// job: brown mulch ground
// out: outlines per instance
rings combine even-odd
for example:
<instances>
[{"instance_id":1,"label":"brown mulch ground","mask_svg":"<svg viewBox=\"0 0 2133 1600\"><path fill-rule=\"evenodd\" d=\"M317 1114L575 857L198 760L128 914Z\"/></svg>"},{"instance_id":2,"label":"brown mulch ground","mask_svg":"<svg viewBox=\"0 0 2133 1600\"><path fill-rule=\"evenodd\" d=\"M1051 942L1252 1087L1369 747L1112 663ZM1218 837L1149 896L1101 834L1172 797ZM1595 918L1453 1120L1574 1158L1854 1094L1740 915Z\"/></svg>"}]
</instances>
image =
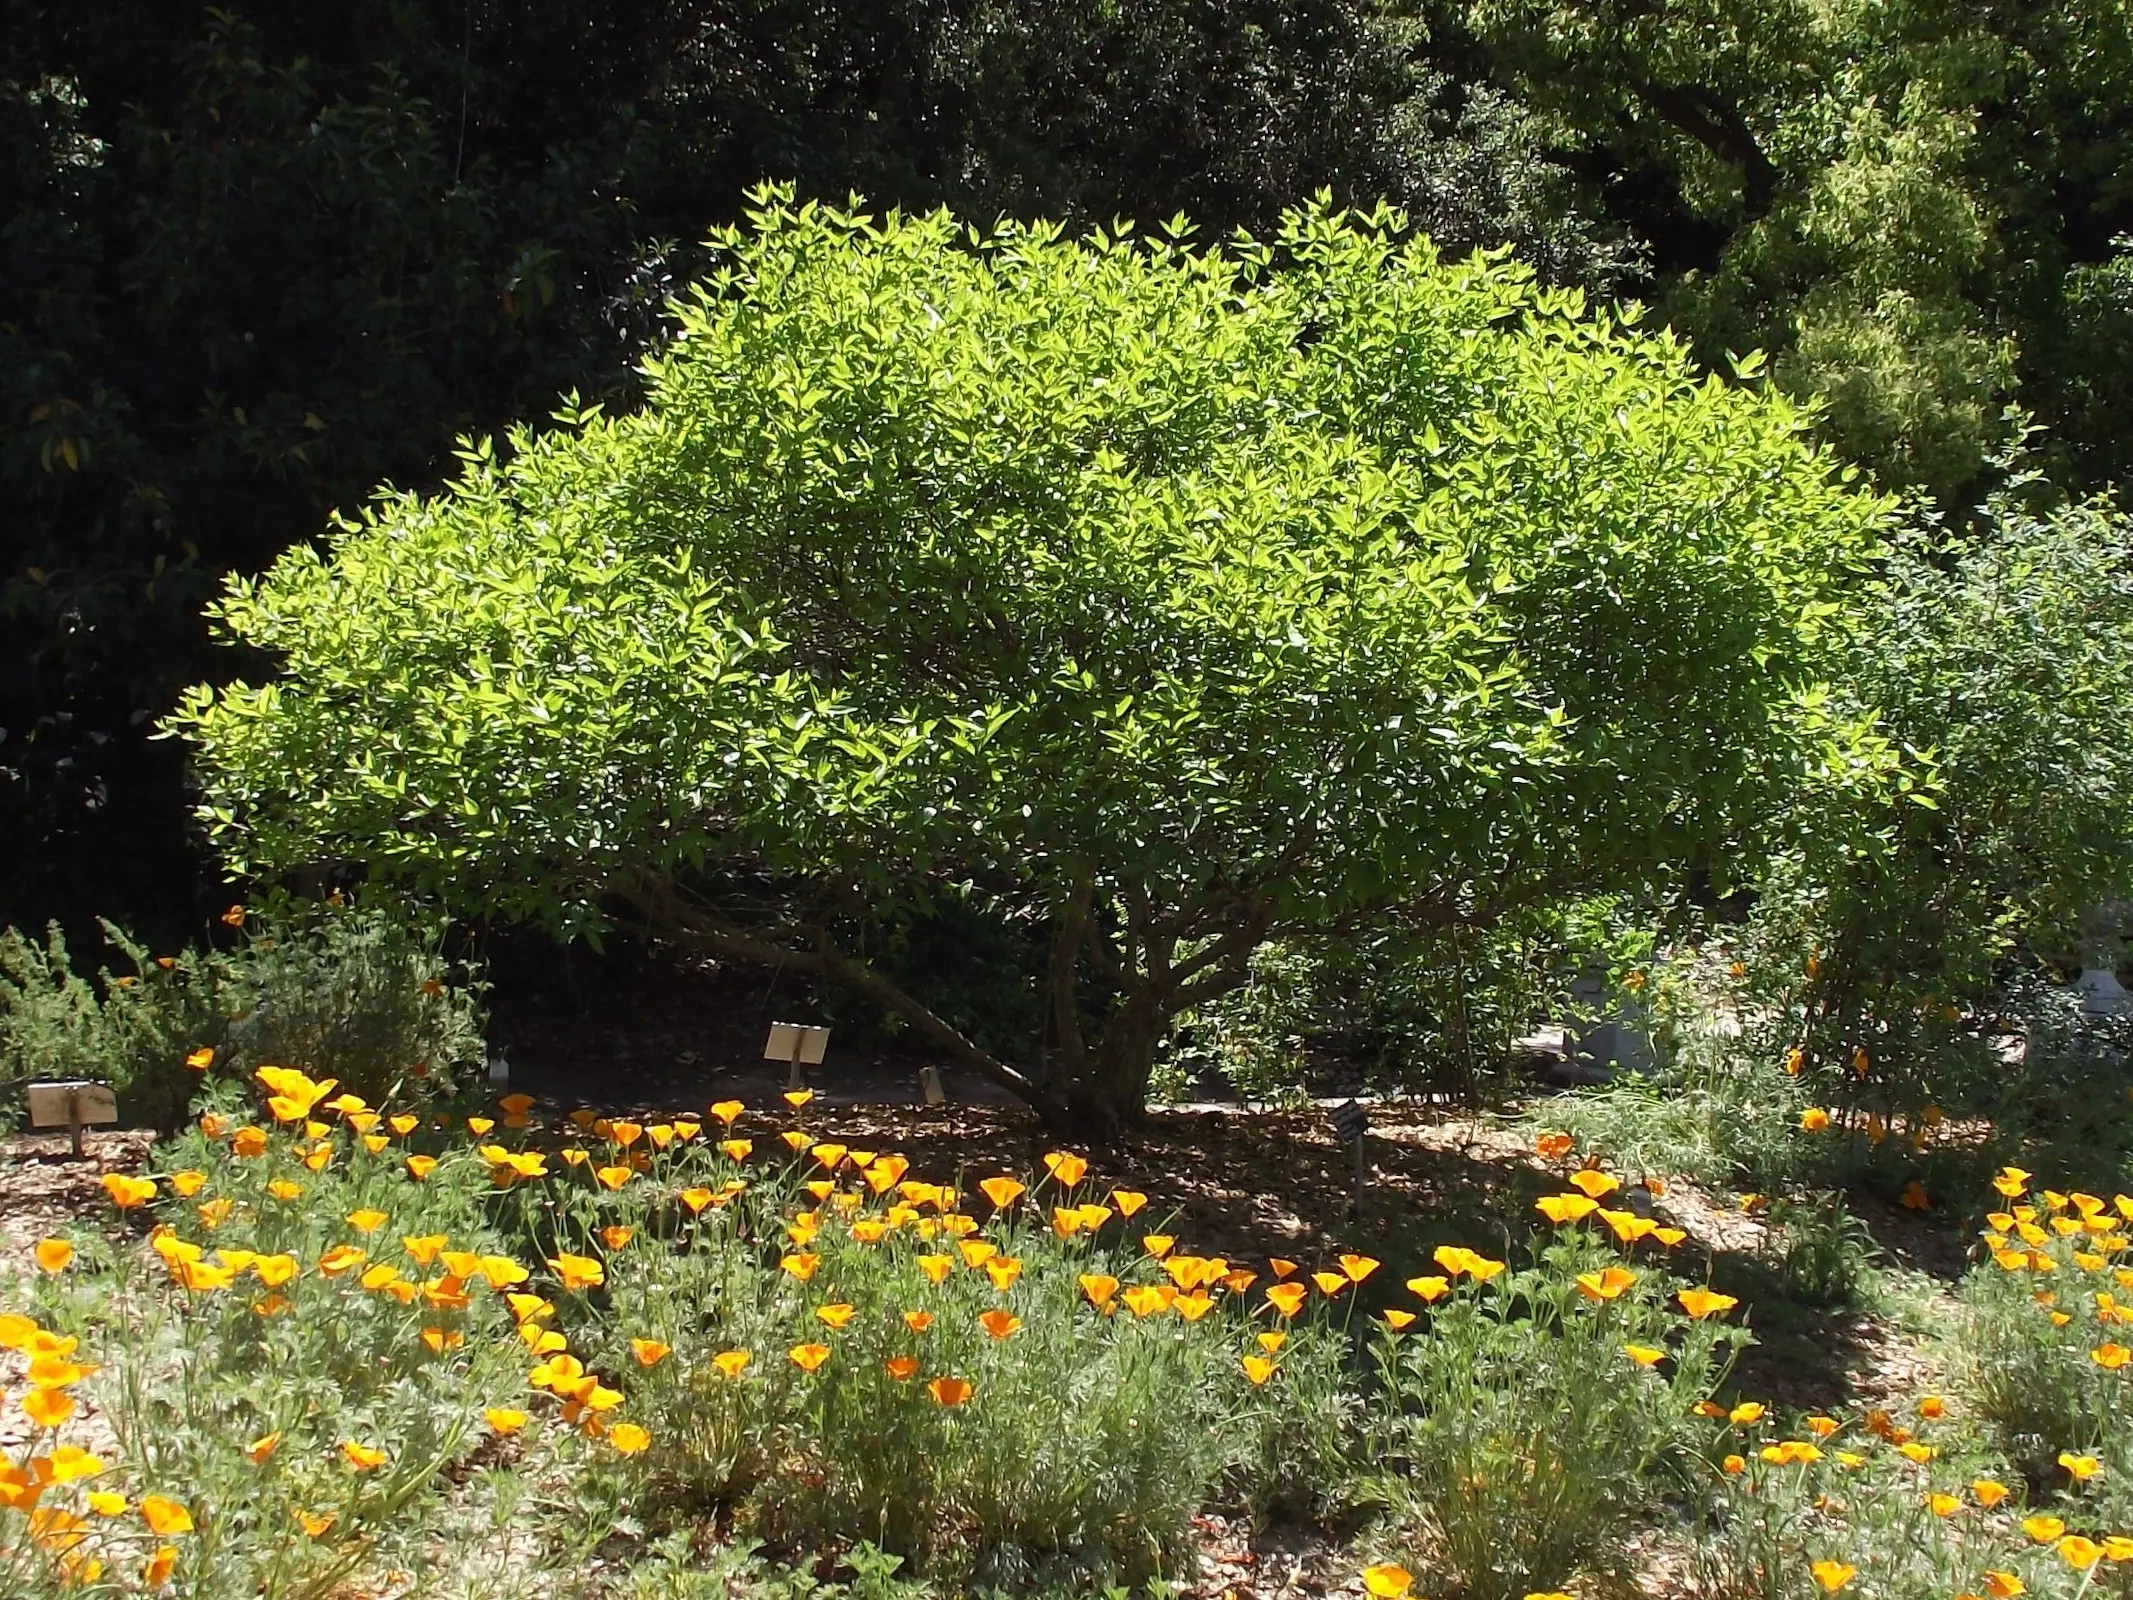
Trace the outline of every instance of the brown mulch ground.
<instances>
[{"instance_id":1,"label":"brown mulch ground","mask_svg":"<svg viewBox=\"0 0 2133 1600\"><path fill-rule=\"evenodd\" d=\"M145 1131L86 1133L84 1159L73 1158L67 1137L16 1136L0 1141L0 1299L7 1299L7 1280L36 1271L32 1254L36 1241L87 1219L106 1220L112 1214L98 1179L107 1171L130 1171L145 1162L152 1138ZM0 1453L19 1460L35 1430L18 1406L0 1407ZM109 1430L91 1404L86 1406L72 1425L71 1438L95 1452L111 1448ZM24 1377L28 1359L19 1351L0 1352L0 1387L12 1391Z\"/></svg>"}]
</instances>

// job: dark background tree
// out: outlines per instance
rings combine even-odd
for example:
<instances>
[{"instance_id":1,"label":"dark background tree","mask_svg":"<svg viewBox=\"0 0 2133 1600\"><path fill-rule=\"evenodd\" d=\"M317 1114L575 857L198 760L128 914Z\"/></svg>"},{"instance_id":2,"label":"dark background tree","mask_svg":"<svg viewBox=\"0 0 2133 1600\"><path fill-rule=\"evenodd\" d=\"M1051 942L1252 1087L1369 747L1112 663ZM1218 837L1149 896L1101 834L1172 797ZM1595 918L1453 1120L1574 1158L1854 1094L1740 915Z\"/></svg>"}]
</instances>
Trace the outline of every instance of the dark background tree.
<instances>
[{"instance_id":1,"label":"dark background tree","mask_svg":"<svg viewBox=\"0 0 2133 1600\"><path fill-rule=\"evenodd\" d=\"M2020 430L2008 407L2026 407L2050 430L2044 454L2064 487L2086 490L2123 479L2129 466L2127 371L2133 336L2133 24L2123 7L2089 0L2010 4L1941 0L1830 7L1797 0L1458 0L1438 20L1472 39L1491 81L1553 127L1548 148L1594 181L1590 195L1651 248L1650 292L1707 359L1754 346L1771 351L1781 385L1828 397L1830 437L1890 485L1925 490L1965 518L1992 484L1991 456Z\"/></svg>"}]
</instances>

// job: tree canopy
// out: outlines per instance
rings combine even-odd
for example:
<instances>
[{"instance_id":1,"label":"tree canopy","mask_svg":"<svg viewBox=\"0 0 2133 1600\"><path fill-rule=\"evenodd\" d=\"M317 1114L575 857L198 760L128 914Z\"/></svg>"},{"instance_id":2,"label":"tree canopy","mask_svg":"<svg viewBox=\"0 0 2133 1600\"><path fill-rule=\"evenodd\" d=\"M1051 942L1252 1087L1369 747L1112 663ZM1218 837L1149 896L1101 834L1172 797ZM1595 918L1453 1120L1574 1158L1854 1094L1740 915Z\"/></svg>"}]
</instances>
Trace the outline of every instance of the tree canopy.
<instances>
[{"instance_id":1,"label":"tree canopy","mask_svg":"<svg viewBox=\"0 0 2133 1600\"><path fill-rule=\"evenodd\" d=\"M1487 256L1449 265L1391 214L1296 213L1272 241L1217 248L1011 225L966 233L946 212L876 219L770 195L748 228L718 235L719 269L684 299L672 345L646 368L647 404L469 449L461 478L437 495L388 495L318 552L301 546L215 608L230 637L279 663L279 678L194 692L177 724L194 741L216 838L247 871L346 857L459 905L584 931L609 916L848 981L1039 1104L1111 1121L1137 1115L1154 1047L1178 1010L1236 983L1268 934L1381 916L1483 924L1533 899L1734 864L1791 788L1870 753L1817 709L1844 642L1837 602L1877 545L1884 509L1801 437L1807 415L1784 398L1697 376L1685 350ZM977 893L1044 921L1053 947L1050 1059L995 1060L845 946L852 917L884 900Z\"/></svg>"},{"instance_id":2,"label":"tree canopy","mask_svg":"<svg viewBox=\"0 0 2133 1600\"><path fill-rule=\"evenodd\" d=\"M2064 485L2085 490L2126 477L2126 370L2133 334L2133 192L2126 187L2133 114L2133 26L2124 6L2085 0L1982 7L1931 0L1813 6L1796 0L1614 0L1567 6L1544 0L1472 0L1456 8L1498 82L1551 128L1556 157L1601 178L1608 208L1650 245L1654 296L1709 360L1746 347L1773 351L1775 377L1794 393L1827 396L1826 435L1890 486L1925 490L1962 518L1994 482L1992 460L2021 427L2007 409L2022 406L2051 428L2042 450Z\"/></svg>"},{"instance_id":3,"label":"tree canopy","mask_svg":"<svg viewBox=\"0 0 2133 1600\"><path fill-rule=\"evenodd\" d=\"M1017 0L581 5L504 0L354 0L333 7L265 0L217 11L125 0L85 8L24 0L0 32L0 723L0 831L23 842L17 870L0 878L0 921L129 912L176 931L192 874L179 752L146 736L183 684L224 669L199 616L225 571L255 573L384 481L431 487L450 471L454 437L546 413L566 390L626 403L667 295L697 267L696 243L767 176L835 197L857 187L889 204L951 204L974 217L1191 215L1212 228L1267 224L1322 185L1367 203L1388 194L1460 245L1515 239L1555 273L1608 249L1560 204L1561 174L1520 146L1514 118L1469 119L1458 92L1349 0L1183 0L1123 7ZM1414 99L1395 132L1380 113Z\"/></svg>"}]
</instances>

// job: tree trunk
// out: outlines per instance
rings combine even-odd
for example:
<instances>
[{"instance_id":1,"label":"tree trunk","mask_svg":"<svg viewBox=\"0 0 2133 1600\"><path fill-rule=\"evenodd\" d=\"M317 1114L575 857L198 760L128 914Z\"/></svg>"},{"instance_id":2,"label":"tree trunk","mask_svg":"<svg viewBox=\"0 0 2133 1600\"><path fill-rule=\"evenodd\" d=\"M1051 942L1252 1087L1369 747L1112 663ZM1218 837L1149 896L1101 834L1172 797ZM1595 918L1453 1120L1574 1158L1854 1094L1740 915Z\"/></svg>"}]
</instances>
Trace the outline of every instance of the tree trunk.
<instances>
[{"instance_id":1,"label":"tree trunk","mask_svg":"<svg viewBox=\"0 0 2133 1600\"><path fill-rule=\"evenodd\" d=\"M1107 1139L1140 1125L1145 1117L1148 1090L1155 1057L1170 1016L1169 1009L1151 995L1131 995L1108 1019L1094 1052L1085 1062L1082 1072L1063 1085L1068 1131L1089 1139Z\"/></svg>"}]
</instances>

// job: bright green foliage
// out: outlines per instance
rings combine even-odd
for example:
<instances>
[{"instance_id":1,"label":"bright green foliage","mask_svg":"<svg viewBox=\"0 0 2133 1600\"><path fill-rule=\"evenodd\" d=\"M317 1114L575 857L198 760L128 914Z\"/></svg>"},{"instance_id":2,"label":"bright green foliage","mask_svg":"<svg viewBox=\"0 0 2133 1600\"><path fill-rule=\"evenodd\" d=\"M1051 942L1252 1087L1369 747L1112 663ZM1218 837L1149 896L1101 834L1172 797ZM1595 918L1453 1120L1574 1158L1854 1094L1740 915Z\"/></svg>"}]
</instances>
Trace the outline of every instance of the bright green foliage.
<instances>
[{"instance_id":1,"label":"bright green foliage","mask_svg":"<svg viewBox=\"0 0 2133 1600\"><path fill-rule=\"evenodd\" d=\"M2133 524L2106 504L2080 505L2037 516L2008 496L1994 501L1985 537L1967 551L1914 545L1892 560L1850 696L1878 709L1888 737L1923 756L1931 781L1872 805L1802 806L1793 845L1768 878L1751 927L1761 992L1753 1006L1775 1023L1770 1059L1804 1041L1810 1076L1828 1096L1875 1111L1917 1113L1930 1101L1954 1111L2023 1121L2015 1102L2039 1086L2017 1082L1967 1019L1999 994L2007 960L2022 952L2074 952L2089 914L2133 886L2133 829L2123 805L2133 771Z\"/></svg>"},{"instance_id":2,"label":"bright green foliage","mask_svg":"<svg viewBox=\"0 0 2133 1600\"><path fill-rule=\"evenodd\" d=\"M723 951L810 964L905 1013L983 1069L1036 1093L838 945L841 914L961 882L1048 922L1064 1098L1105 1118L1135 1114L1167 1019L1238 982L1261 940L1399 909L1422 925L1486 924L1535 899L1636 882L1753 845L1764 818L1810 773L1848 769L1857 752L1815 687L1843 643L1831 615L1876 538L1881 511L1799 441L1802 416L1788 401L1693 377L1684 352L1486 258L1448 267L1390 216L1296 215L1275 245L1218 252L1020 228L967 237L947 215L876 222L771 196L750 230L721 235L722 273L687 299L641 415L571 415L555 432L468 451L464 478L439 497L390 496L321 552L300 548L219 606L228 634L281 660L281 681L195 693L175 723L197 745L212 828L236 865L261 872L337 855L468 908L588 931L613 907ZM695 893L709 870L746 861L768 869L778 891L712 905ZM1103 988L1076 1003L1085 966Z\"/></svg>"},{"instance_id":3,"label":"bright green foliage","mask_svg":"<svg viewBox=\"0 0 2133 1600\"><path fill-rule=\"evenodd\" d=\"M87 932L95 912L177 935L198 861L182 825L181 753L147 736L180 684L226 672L200 626L199 603L229 569L252 574L382 479L429 489L449 467L449 439L527 414L567 388L619 402L667 293L702 261L684 245L763 177L975 217L1197 217L1212 230L1263 228L1322 186L1350 205L1390 199L1447 246L1510 244L1544 279L1647 298L1713 370L1755 348L1790 395L1826 400L1823 437L1887 486L1921 486L1966 522L2023 407L2048 427L2050 472L2080 492L2127 480L2133 408L2133 32L2122 0L2044 0L1988 7L1945 0L1416 0L879 0L862 7L770 0L606 9L595 26L554 6L453 7L385 0L222 10L107 0L89 16L46 5L0 36L0 645L0 829L30 841L19 870L0 879L0 919Z\"/></svg>"},{"instance_id":4,"label":"bright green foliage","mask_svg":"<svg viewBox=\"0 0 2133 1600\"><path fill-rule=\"evenodd\" d=\"M911 209L947 203L968 216L1164 217L1183 209L1214 230L1265 225L1324 185L1356 204L1390 197L1459 248L1513 241L1546 278L1591 283L1626 255L1617 229L1569 214L1565 177L1518 104L1458 79L1421 24L1384 22L1377 0L953 0L732 0L601 8L344 0L332 6L106 0L14 11L0 37L0 768L0 834L25 841L15 870L0 876L0 919L88 935L99 912L174 939L202 909L189 896L212 881L186 829L182 752L151 741L152 723L187 682L226 673L199 613L227 570L253 575L383 480L430 488L450 469L452 439L546 407L564 390L620 397L704 226L740 216L747 187L771 175L832 198L858 190Z\"/></svg>"}]
</instances>

